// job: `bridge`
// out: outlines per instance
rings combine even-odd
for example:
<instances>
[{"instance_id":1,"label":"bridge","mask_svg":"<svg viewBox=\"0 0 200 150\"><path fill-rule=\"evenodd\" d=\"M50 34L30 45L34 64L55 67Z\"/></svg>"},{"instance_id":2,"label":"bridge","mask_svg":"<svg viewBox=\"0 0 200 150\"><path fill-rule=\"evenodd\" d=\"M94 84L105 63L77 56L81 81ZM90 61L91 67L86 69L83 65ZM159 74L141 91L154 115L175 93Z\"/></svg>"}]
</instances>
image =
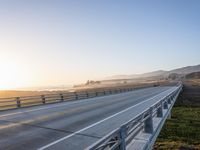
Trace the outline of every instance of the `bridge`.
<instances>
[{"instance_id":1,"label":"bridge","mask_svg":"<svg viewBox=\"0 0 200 150\"><path fill-rule=\"evenodd\" d=\"M85 149L89 150L118 149L122 150L145 149L151 149L165 121L170 115L171 110L182 88L181 84L173 86L165 86L151 87L136 89L133 88L103 91L91 93L69 93L65 94L30 97L7 99L1 102L0 107L16 107L16 109L5 110L0 112L0 149L12 149L29 150L33 149L44 150L80 150ZM29 104L35 104L34 101L40 102L43 104L32 107L23 107ZM53 105L48 103L53 101Z\"/></svg>"}]
</instances>

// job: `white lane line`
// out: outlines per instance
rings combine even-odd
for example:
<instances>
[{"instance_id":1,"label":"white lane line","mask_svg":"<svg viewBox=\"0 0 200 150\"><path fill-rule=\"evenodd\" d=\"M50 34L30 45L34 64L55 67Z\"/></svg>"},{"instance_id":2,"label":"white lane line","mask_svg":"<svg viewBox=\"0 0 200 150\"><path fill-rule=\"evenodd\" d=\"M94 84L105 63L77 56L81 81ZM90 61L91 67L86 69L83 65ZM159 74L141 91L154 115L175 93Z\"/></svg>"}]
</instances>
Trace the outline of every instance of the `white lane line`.
<instances>
[{"instance_id":1,"label":"white lane line","mask_svg":"<svg viewBox=\"0 0 200 150\"><path fill-rule=\"evenodd\" d=\"M100 97L95 97L88 99L83 100L71 101L65 101L65 102L61 104L57 104L56 106L50 106L39 108L34 109L25 111L16 112L2 115L0 115L0 118L6 117L10 116L15 115L26 113L37 111L42 110L46 110L50 109L64 106L71 105L79 103L85 103L83 102L93 101L94 99L101 98L105 98L104 96ZM115 95L106 95L106 98L110 97L115 96L120 96L117 94ZM128 94L126 93L118 93L121 94ZM134 92L133 90L132 92Z\"/></svg>"},{"instance_id":2,"label":"white lane line","mask_svg":"<svg viewBox=\"0 0 200 150\"><path fill-rule=\"evenodd\" d=\"M142 104L155 98L166 92L173 89L171 89L171 88L159 94L148 99L146 99L146 100L136 104L137 105L134 105L123 110L104 119L99 121L84 128L73 133L69 135L64 137L57 140L42 147L38 148L38 150L43 150L62 141L71 137L90 128L95 126L101 123L114 117L127 111L137 106ZM165 97L164 95L163 98Z\"/></svg>"}]
</instances>

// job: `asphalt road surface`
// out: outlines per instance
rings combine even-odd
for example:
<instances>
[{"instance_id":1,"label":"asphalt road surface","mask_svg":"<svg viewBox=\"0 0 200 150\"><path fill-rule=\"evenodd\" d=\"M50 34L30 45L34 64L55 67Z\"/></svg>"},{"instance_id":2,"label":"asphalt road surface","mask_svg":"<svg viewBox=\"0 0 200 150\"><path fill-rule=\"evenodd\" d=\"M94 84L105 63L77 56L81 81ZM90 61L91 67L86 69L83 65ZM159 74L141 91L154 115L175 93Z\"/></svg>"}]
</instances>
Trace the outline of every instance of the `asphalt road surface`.
<instances>
[{"instance_id":1,"label":"asphalt road surface","mask_svg":"<svg viewBox=\"0 0 200 150\"><path fill-rule=\"evenodd\" d=\"M44 150L42 149L55 150L81 150L87 147L118 127L146 109L166 95L173 91L177 87L171 86L167 86L163 87L156 87L140 89L134 91L123 93L99 97L81 100L71 101L27 108L23 108L0 112L0 150L26 150L37 149Z\"/></svg>"}]
</instances>

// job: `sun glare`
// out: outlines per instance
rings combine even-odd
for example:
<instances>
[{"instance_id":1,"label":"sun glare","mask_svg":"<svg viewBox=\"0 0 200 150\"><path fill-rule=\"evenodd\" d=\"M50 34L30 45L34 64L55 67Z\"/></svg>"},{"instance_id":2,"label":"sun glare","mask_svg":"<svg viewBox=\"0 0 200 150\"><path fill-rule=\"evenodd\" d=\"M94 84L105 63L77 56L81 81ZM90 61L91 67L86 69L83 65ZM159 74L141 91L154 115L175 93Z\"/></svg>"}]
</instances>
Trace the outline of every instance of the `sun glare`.
<instances>
[{"instance_id":1,"label":"sun glare","mask_svg":"<svg viewBox=\"0 0 200 150\"><path fill-rule=\"evenodd\" d=\"M19 63L15 62L15 60L9 60L1 59L0 62L0 90L4 90L13 89L20 87L23 81L23 73Z\"/></svg>"}]
</instances>

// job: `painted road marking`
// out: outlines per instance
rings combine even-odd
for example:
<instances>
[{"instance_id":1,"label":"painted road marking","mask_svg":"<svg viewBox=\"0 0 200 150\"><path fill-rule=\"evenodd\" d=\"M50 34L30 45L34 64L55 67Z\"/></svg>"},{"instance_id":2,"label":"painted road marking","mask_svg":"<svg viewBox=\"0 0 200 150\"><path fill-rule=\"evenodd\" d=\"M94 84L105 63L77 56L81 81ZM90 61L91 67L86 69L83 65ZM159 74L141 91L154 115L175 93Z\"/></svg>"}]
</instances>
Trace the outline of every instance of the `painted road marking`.
<instances>
[{"instance_id":1,"label":"painted road marking","mask_svg":"<svg viewBox=\"0 0 200 150\"><path fill-rule=\"evenodd\" d=\"M157 95L152 97L153 98L146 99L146 100L136 104L137 105L134 105L123 110L104 119L99 121L84 128L73 133L69 135L59 139L55 141L44 146L39 148L38 150L43 150L60 142L73 136L88 129L97 125L116 116L125 112L137 106L142 104L155 98L166 92L173 89L171 89L171 88ZM164 95L163 99L165 97Z\"/></svg>"},{"instance_id":2,"label":"painted road marking","mask_svg":"<svg viewBox=\"0 0 200 150\"><path fill-rule=\"evenodd\" d=\"M55 105L57 106L51 106L50 108L50 106L39 108L34 109L25 111L23 111L12 113L1 115L0 114L0 118L11 116L20 114L32 112L42 110L46 110L50 109L64 106L71 105L79 103L83 103L85 102L92 101L97 98L103 98L104 96L100 97L96 97L88 99L83 100L85 101L80 100L76 101L64 101L67 103L57 104ZM113 96L117 96L118 94L115 95L106 95L107 99L108 97L108 96L112 97ZM127 94L125 93L118 93L121 94ZM72 103L69 103L70 102Z\"/></svg>"}]
</instances>

